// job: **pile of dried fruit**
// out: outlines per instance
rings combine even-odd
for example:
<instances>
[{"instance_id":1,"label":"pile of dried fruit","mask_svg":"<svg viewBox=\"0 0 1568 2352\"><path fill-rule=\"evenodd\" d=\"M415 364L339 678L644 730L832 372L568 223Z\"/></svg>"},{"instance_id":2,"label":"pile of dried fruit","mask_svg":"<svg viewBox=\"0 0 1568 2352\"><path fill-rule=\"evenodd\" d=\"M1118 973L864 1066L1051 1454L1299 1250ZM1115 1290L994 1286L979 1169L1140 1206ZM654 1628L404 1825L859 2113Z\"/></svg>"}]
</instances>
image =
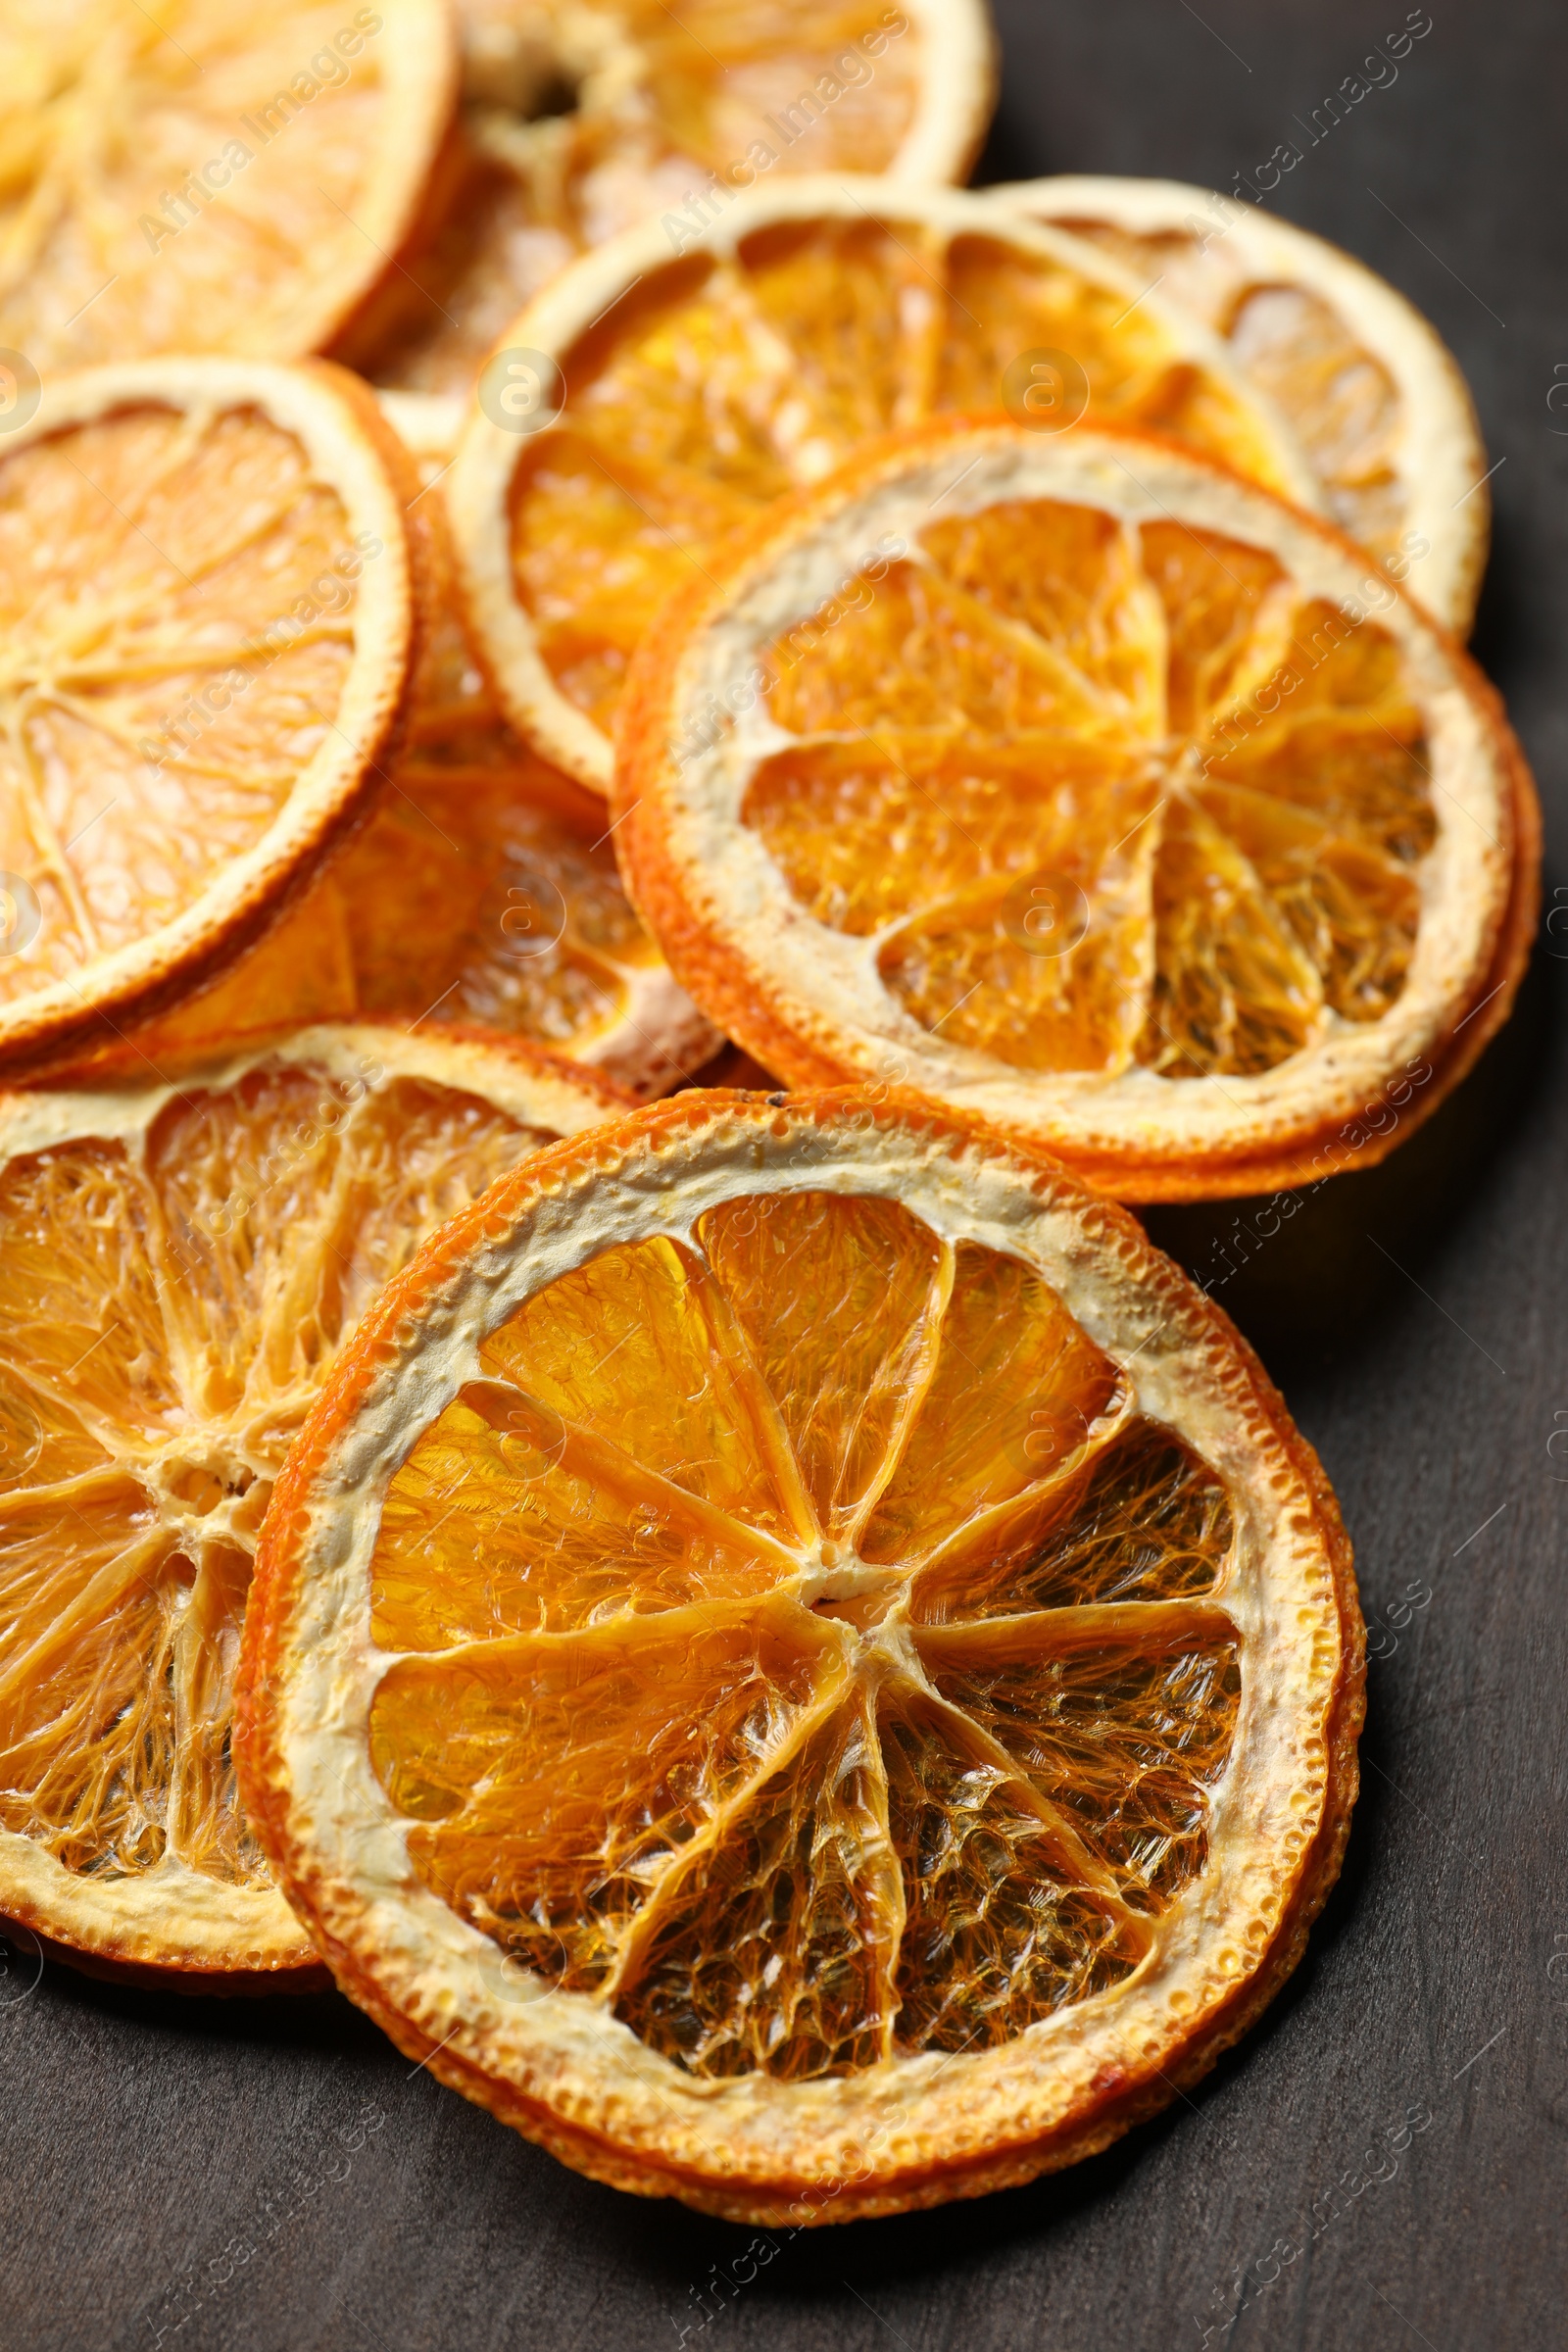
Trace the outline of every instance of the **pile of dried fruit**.
<instances>
[{"instance_id":1,"label":"pile of dried fruit","mask_svg":"<svg viewBox=\"0 0 1568 2352\"><path fill-rule=\"evenodd\" d=\"M978 0L382 0L378 8L22 0L1 29L0 364L0 1909L83 1964L221 1991L336 1981L433 2071L590 2174L738 2217L836 2220L979 2193L1098 2148L1212 2064L1290 1972L1338 1867L1355 1790L1364 1649L1348 1543L1324 1476L1250 1348L1116 1203L1258 1192L1376 1158L1439 1103L1508 1013L1534 921L1539 828L1532 783L1496 700L1461 650L1486 554L1485 463L1464 384L1427 323L1348 257L1242 207L1169 184L1079 179L962 194L991 109L992 44Z\"/></svg>"}]
</instances>

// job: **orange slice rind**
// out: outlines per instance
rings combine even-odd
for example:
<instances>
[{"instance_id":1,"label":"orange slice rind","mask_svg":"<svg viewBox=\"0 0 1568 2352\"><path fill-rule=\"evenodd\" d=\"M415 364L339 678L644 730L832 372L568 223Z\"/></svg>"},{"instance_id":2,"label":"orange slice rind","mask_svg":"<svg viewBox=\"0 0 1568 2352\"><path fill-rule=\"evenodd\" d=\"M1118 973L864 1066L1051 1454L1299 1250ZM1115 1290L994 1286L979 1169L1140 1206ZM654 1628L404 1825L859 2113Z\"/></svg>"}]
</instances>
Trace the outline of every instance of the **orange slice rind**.
<instances>
[{"instance_id":1,"label":"orange slice rind","mask_svg":"<svg viewBox=\"0 0 1568 2352\"><path fill-rule=\"evenodd\" d=\"M83 1085L0 1097L0 1912L93 1963L166 1972L171 1984L285 1983L317 1959L268 1873L238 1806L228 1749L233 1669L257 1532L288 1443L362 1308L429 1230L542 1143L595 1125L628 1099L573 1066L518 1048L361 1025L189 1058L167 1082L149 1082L138 1056Z\"/></svg>"},{"instance_id":2,"label":"orange slice rind","mask_svg":"<svg viewBox=\"0 0 1568 2352\"><path fill-rule=\"evenodd\" d=\"M1317 482L1279 415L1244 381L1221 340L1093 246L1028 222L981 195L831 174L756 188L730 202L707 230L677 237L654 220L574 263L509 328L483 379L446 486L473 638L508 717L548 760L606 792L627 662L665 596L704 573L711 549L772 500L817 480L869 437L946 410L1014 408L1050 438L1083 413L1158 424L1312 505Z\"/></svg>"},{"instance_id":3,"label":"orange slice rind","mask_svg":"<svg viewBox=\"0 0 1568 2352\"><path fill-rule=\"evenodd\" d=\"M1174 181L1071 174L989 191L1030 218L1053 221L1104 246L1224 335L1245 371L1284 410L1325 485L1329 515L1401 578L1446 627L1468 634L1486 562L1491 514L1485 447L1464 375L1429 321L1383 278L1327 241L1248 203Z\"/></svg>"},{"instance_id":4,"label":"orange slice rind","mask_svg":"<svg viewBox=\"0 0 1568 2352\"><path fill-rule=\"evenodd\" d=\"M421 1251L361 1329L292 1452L264 1534L241 1668L239 1765L251 1819L340 1985L434 2073L595 2179L760 2224L844 2220L981 2193L1076 2160L1171 2098L1239 2034L1291 1969L1339 1864L1354 1788L1363 1645L1347 1543L1321 1470L1234 1330L1119 1210L1042 1163L900 1101L693 1094L559 1148L500 1186Z\"/></svg>"},{"instance_id":5,"label":"orange slice rind","mask_svg":"<svg viewBox=\"0 0 1568 2352\"><path fill-rule=\"evenodd\" d=\"M732 1038L793 1084L892 1080L1049 1150L1123 1199L1200 1198L1266 1190L1376 1159L1438 1104L1506 1015L1528 952L1538 886L1539 813L1529 773L1495 698L1458 649L1362 553L1328 527L1173 445L1080 428L1050 438L1002 423L953 421L891 439L710 560L708 577L674 599L639 655L621 726L615 836L633 892L679 977Z\"/></svg>"}]
</instances>

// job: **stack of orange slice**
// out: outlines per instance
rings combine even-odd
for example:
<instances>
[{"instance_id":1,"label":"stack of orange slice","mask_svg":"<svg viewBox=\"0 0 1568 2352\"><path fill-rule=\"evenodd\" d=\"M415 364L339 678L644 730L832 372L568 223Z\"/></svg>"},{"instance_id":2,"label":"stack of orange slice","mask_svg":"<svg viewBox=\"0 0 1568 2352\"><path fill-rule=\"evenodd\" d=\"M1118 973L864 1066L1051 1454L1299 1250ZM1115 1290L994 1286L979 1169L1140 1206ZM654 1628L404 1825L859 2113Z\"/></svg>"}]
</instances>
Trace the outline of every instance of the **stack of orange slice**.
<instances>
[{"instance_id":1,"label":"stack of orange slice","mask_svg":"<svg viewBox=\"0 0 1568 2352\"><path fill-rule=\"evenodd\" d=\"M1290 1973L1338 1868L1355 1788L1364 1648L1347 1540L1321 1470L1249 1348L1115 1204L1284 1187L1378 1156L1437 1105L1509 1010L1534 921L1539 816L1499 705L1461 652L1486 550L1485 460L1464 387L1432 331L1381 282L1314 239L1165 183L1071 180L965 195L994 82L980 0L714 1L387 0L329 29L318 9L192 0L173 34L128 0L25 2L0 30L9 169L0 200L0 1910L84 1963L227 1991L335 1979L432 2071L600 2180L764 2223L891 2212L1023 2180L1100 2147L1210 2066ZM722 1046L809 1093L670 1092Z\"/></svg>"},{"instance_id":2,"label":"stack of orange slice","mask_svg":"<svg viewBox=\"0 0 1568 2352\"><path fill-rule=\"evenodd\" d=\"M612 779L614 729L627 664L662 601L704 571L711 549L775 499L815 481L880 432L942 412L1013 408L1054 432L1085 412L1175 436L1311 505L1321 494L1310 466L1281 415L1247 384L1220 338L1149 293L1135 273L1084 242L1029 223L979 196L833 175L757 189L731 201L709 230L676 239L653 220L574 264L514 323L471 414L447 487L470 619L509 718L545 756L601 792ZM515 416L502 406L510 353L523 353L538 390Z\"/></svg>"}]
</instances>

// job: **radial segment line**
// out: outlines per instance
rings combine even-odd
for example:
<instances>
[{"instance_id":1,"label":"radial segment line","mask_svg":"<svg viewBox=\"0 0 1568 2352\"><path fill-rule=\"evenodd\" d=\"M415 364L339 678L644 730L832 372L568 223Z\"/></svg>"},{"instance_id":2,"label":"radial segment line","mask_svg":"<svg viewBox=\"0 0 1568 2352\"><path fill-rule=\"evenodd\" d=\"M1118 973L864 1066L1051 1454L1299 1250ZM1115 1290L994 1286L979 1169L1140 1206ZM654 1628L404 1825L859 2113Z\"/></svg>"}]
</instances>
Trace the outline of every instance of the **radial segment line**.
<instances>
[{"instance_id":1,"label":"radial segment line","mask_svg":"<svg viewBox=\"0 0 1568 2352\"><path fill-rule=\"evenodd\" d=\"M80 476L121 516L129 530L134 532L146 542L166 564L191 586L196 585L183 569L108 493L70 457L69 452L63 452L67 462ZM146 502L144 498L142 505L145 512Z\"/></svg>"},{"instance_id":2,"label":"radial segment line","mask_svg":"<svg viewBox=\"0 0 1568 2352\"><path fill-rule=\"evenodd\" d=\"M123 1485L136 1474L118 1461L108 1461L63 1478L34 1486L21 1485L0 1491L0 1531L6 1530L11 1519L35 1511L50 1511L60 1506L73 1508L77 1499L90 1499L93 1495Z\"/></svg>"},{"instance_id":3,"label":"radial segment line","mask_svg":"<svg viewBox=\"0 0 1568 2352\"><path fill-rule=\"evenodd\" d=\"M1240 1640L1240 1632L1225 1604L1199 1596L1177 1598L1082 1603L943 1624L910 1623L909 1633L923 1658L929 1653L959 1662L985 1653L1037 1654L1089 1647L1172 1648L1190 1638L1198 1641Z\"/></svg>"},{"instance_id":4,"label":"radial segment line","mask_svg":"<svg viewBox=\"0 0 1568 2352\"><path fill-rule=\"evenodd\" d=\"M855 190L841 181L839 190L913 263L915 268L937 287L940 294L961 312L975 329L977 336L984 336L980 322L952 289L947 270L948 249L945 240L941 258L944 274L939 278L914 250L894 234L885 218L873 214Z\"/></svg>"},{"instance_id":5,"label":"radial segment line","mask_svg":"<svg viewBox=\"0 0 1568 2352\"><path fill-rule=\"evenodd\" d=\"M199 562L189 577L192 585L200 587L242 555L254 549L282 530L285 524L315 498L338 500L333 486L316 475L307 475L273 508L245 530L224 541Z\"/></svg>"},{"instance_id":6,"label":"radial segment line","mask_svg":"<svg viewBox=\"0 0 1568 2352\"><path fill-rule=\"evenodd\" d=\"M678 1886L688 1884L711 1857L744 1808L751 1803L769 1780L789 1766L815 1733L826 1725L845 1698L852 1678L840 1660L838 1677L816 1701L800 1709L788 1733L759 1763L756 1769L714 1811L709 1822L671 1855L651 1884L649 1894L620 1938L613 1967L591 1997L610 2008L635 1977L637 1967Z\"/></svg>"},{"instance_id":7,"label":"radial segment line","mask_svg":"<svg viewBox=\"0 0 1568 2352\"><path fill-rule=\"evenodd\" d=\"M50 1669L57 1655L91 1626L99 1624L138 1582L148 1581L175 1548L170 1532L160 1524L121 1549L99 1567L55 1619L25 1648L11 1656L0 1675L0 1705L4 1705Z\"/></svg>"},{"instance_id":8,"label":"radial segment line","mask_svg":"<svg viewBox=\"0 0 1568 2352\"><path fill-rule=\"evenodd\" d=\"M158 1449L154 1446L131 1453L124 1449L122 1431L97 1411L79 1394L58 1387L55 1382L63 1374L40 1371L10 1355L5 1367L10 1378L28 1392L64 1413L102 1448L120 1475L134 1477Z\"/></svg>"},{"instance_id":9,"label":"radial segment line","mask_svg":"<svg viewBox=\"0 0 1568 2352\"><path fill-rule=\"evenodd\" d=\"M1082 1446L1046 1476L1034 1481L1014 1494L976 1512L930 1550L910 1563L909 1580L912 1591L947 1565L953 1552L1003 1539L1012 1518L1022 1517L1060 1491L1068 1491L1127 1428L1138 1412L1132 1385L1125 1385L1114 1414L1090 1430Z\"/></svg>"},{"instance_id":10,"label":"radial segment line","mask_svg":"<svg viewBox=\"0 0 1568 2352\"><path fill-rule=\"evenodd\" d=\"M1205 553L1214 553L1196 531L1168 509L1148 486L1118 458L1112 454L1113 462L1156 507ZM1244 584L1216 554L1213 558L1246 598L1248 592Z\"/></svg>"},{"instance_id":11,"label":"radial segment line","mask_svg":"<svg viewBox=\"0 0 1568 2352\"><path fill-rule=\"evenodd\" d=\"M948 303L956 301L952 284L952 236L928 226L923 240L941 277L929 270L937 289L935 301L928 297L924 318L914 318L901 332L904 349L903 376L909 389L898 395L889 424L902 425L923 422L936 413L942 356L945 340Z\"/></svg>"},{"instance_id":12,"label":"radial segment line","mask_svg":"<svg viewBox=\"0 0 1568 2352\"><path fill-rule=\"evenodd\" d=\"M653 1501L668 1512L694 1522L710 1539L776 1567L781 1579L800 1575L804 1563L772 1537L732 1517L727 1511L634 1460L612 1442L563 1416L513 1383L497 1377L484 1377L465 1383L452 1401L466 1405L501 1436L517 1435L515 1416L521 1409L561 1426L564 1444L556 1462L634 1503Z\"/></svg>"},{"instance_id":13,"label":"radial segment line","mask_svg":"<svg viewBox=\"0 0 1568 2352\"><path fill-rule=\"evenodd\" d=\"M698 1301L717 1352L730 1370L743 1403L753 1421L764 1467L772 1474L775 1489L804 1544L819 1542L822 1531L779 1406L756 1359L744 1324L710 1262L702 1255Z\"/></svg>"},{"instance_id":14,"label":"radial segment line","mask_svg":"<svg viewBox=\"0 0 1568 2352\"><path fill-rule=\"evenodd\" d=\"M248 637L237 636L225 644L193 644L160 655L156 641L141 649L111 644L94 662L67 662L37 689L56 698L75 687L97 690L189 676L194 680L215 671L240 669L256 684L275 662L296 652L321 644L353 644L357 632L352 614L346 612L301 627L277 652L263 659L258 650L258 636L270 623L264 619Z\"/></svg>"},{"instance_id":15,"label":"radial segment line","mask_svg":"<svg viewBox=\"0 0 1568 2352\"><path fill-rule=\"evenodd\" d=\"M201 1870L201 1852L221 1838L226 1808L221 1804L227 1780L231 1807L238 1800L224 1766L223 1740L233 1712L233 1691L221 1635L225 1627L237 1635L243 1619L243 1597L235 1614L232 1573L226 1594L222 1570L214 1557L220 1547L204 1544L195 1582L186 1598L172 1642L171 1662L173 1702L171 1779L168 1794L167 1850L189 1867Z\"/></svg>"},{"instance_id":16,"label":"radial segment line","mask_svg":"<svg viewBox=\"0 0 1568 2352\"><path fill-rule=\"evenodd\" d=\"M66 857L59 833L48 813L44 786L26 725L29 705L37 700L36 688L27 688L7 712L7 727L16 756L28 828L45 864L56 877L80 937L85 960L101 953L101 944L75 873Z\"/></svg>"},{"instance_id":17,"label":"radial segment line","mask_svg":"<svg viewBox=\"0 0 1568 2352\"><path fill-rule=\"evenodd\" d=\"M1105 722L1106 732L1113 733L1131 724L1131 715L1123 699L1094 683L1068 657L1050 644L1030 624L1002 612L956 581L934 560L926 556L922 564L941 585L941 594L951 601L960 617L995 644L1005 647L1057 687L1077 697Z\"/></svg>"},{"instance_id":18,"label":"radial segment line","mask_svg":"<svg viewBox=\"0 0 1568 2352\"><path fill-rule=\"evenodd\" d=\"M751 1624L777 1594L754 1592L730 1597L688 1600L663 1609L647 1611L627 1607L615 1616L558 1630L528 1630L475 1637L428 1650L376 1650L378 1665L383 1670L399 1665L467 1665L556 1655L574 1646L590 1652L610 1652L626 1645L627 1636L700 1634ZM795 1628L805 1640L820 1639L824 1621L785 1595L785 1607L796 1612Z\"/></svg>"},{"instance_id":19,"label":"radial segment line","mask_svg":"<svg viewBox=\"0 0 1568 2352\"><path fill-rule=\"evenodd\" d=\"M216 410L210 403L195 403L179 416L175 432L167 445L163 456L137 484L129 512L119 506L106 490L63 452L79 475L175 570L181 569L140 526L134 517L146 514L153 500L194 454L215 423ZM149 600L144 593L128 610L144 609Z\"/></svg>"},{"instance_id":20,"label":"radial segment line","mask_svg":"<svg viewBox=\"0 0 1568 2352\"><path fill-rule=\"evenodd\" d=\"M891 1429L880 1466L867 1483L858 1507L845 1532L845 1541L858 1548L863 1532L903 1458L910 1435L931 1389L937 1369L956 1272L956 1251L952 1243L943 1238L937 1264L922 1306L917 1332L918 1354L898 1414ZM857 1430L868 1399L862 1398L856 1422Z\"/></svg>"},{"instance_id":21,"label":"radial segment line","mask_svg":"<svg viewBox=\"0 0 1568 2352\"><path fill-rule=\"evenodd\" d=\"M199 1427L203 1420L203 1371L217 1368L212 1348L199 1342L178 1310L181 1288L172 1258L172 1245L163 1193L154 1180L147 1159L148 1135L145 1126L139 1135L131 1164L141 1183L148 1239L147 1259L167 1355L176 1390L191 1421Z\"/></svg>"},{"instance_id":22,"label":"radial segment line","mask_svg":"<svg viewBox=\"0 0 1568 2352\"><path fill-rule=\"evenodd\" d=\"M1066 1815L1037 1786L1015 1759L963 1709L947 1699L923 1679L906 1686L950 1724L956 1743L967 1747L974 1758L997 1768L1039 1820L1064 1868L1110 1912L1123 1932L1131 1928L1146 1948L1151 1937L1150 1923L1127 1903L1111 1871L1094 1856Z\"/></svg>"},{"instance_id":23,"label":"radial segment line","mask_svg":"<svg viewBox=\"0 0 1568 2352\"><path fill-rule=\"evenodd\" d=\"M878 1954L879 1996L882 2014L879 2031L880 2058L886 2063L894 2057L893 2039L900 2006L897 1985L903 1939L907 1924L907 1906L903 1866L892 1837L890 1791L875 1704L869 1694L862 1693L863 1730L866 1745L866 1769L871 1808L880 1836L880 1872L885 1876L889 1933L886 1945Z\"/></svg>"}]
</instances>

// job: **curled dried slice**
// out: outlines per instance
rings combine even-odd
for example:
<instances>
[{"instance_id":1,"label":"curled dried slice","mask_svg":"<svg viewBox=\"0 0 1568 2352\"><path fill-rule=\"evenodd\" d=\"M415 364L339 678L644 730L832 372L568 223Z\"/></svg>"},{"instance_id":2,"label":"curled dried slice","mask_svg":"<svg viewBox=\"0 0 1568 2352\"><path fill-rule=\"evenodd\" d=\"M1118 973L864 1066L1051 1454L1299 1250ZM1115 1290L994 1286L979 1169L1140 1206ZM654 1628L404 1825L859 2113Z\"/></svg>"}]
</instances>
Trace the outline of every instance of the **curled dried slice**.
<instances>
[{"instance_id":1,"label":"curled dried slice","mask_svg":"<svg viewBox=\"0 0 1568 2352\"><path fill-rule=\"evenodd\" d=\"M1052 222L1111 252L1225 337L1243 370L1287 415L1325 487L1328 514L1412 589L1443 623L1463 637L1469 631L1488 552L1490 509L1485 450L1470 394L1458 367L1431 324L1388 282L1332 244L1246 202L1178 182L1073 174L990 191L1030 219Z\"/></svg>"},{"instance_id":2,"label":"curled dried slice","mask_svg":"<svg viewBox=\"0 0 1568 2352\"><path fill-rule=\"evenodd\" d=\"M676 594L638 654L622 709L613 812L628 882L679 979L758 1062L794 1083L891 1081L1048 1148L1102 1188L1136 1200L1261 1192L1376 1159L1439 1104L1507 1014L1528 952L1538 892L1540 819L1532 780L1493 691L1420 608L1337 531L1171 443L1087 426L1051 438L1000 421L953 419L887 437L706 559L706 576Z\"/></svg>"},{"instance_id":3,"label":"curled dried slice","mask_svg":"<svg viewBox=\"0 0 1568 2352\"><path fill-rule=\"evenodd\" d=\"M238 1760L251 1820L343 1988L443 2078L599 2180L761 2222L841 2220L977 2192L1074 2160L1166 2100L1243 2030L1292 1965L1337 1866L1354 1787L1363 1646L1346 1541L1320 1470L1236 1334L1120 1211L1054 1170L900 1101L692 1093L540 1156L430 1242L344 1352L292 1453L264 1534L245 1636Z\"/></svg>"},{"instance_id":4,"label":"curled dried slice","mask_svg":"<svg viewBox=\"0 0 1568 2352\"><path fill-rule=\"evenodd\" d=\"M118 1036L129 1017L157 1008L230 957L263 926L362 805L402 706L415 637L415 555L406 524L407 460L363 385L320 362L289 368L220 359L160 359L106 368L52 381L34 416L6 439L0 464L0 1061L13 1068Z\"/></svg>"},{"instance_id":5,"label":"curled dried slice","mask_svg":"<svg viewBox=\"0 0 1568 2352\"><path fill-rule=\"evenodd\" d=\"M489 350L520 307L571 259L648 216L662 216L677 249L727 196L758 181L843 168L930 181L962 180L983 138L993 100L992 37L983 0L915 0L906 11L877 0L685 0L677 12L655 0L459 0L464 105L426 209L419 249L362 324L358 348L374 380L432 397L466 396Z\"/></svg>"},{"instance_id":6,"label":"curled dried slice","mask_svg":"<svg viewBox=\"0 0 1568 2352\"><path fill-rule=\"evenodd\" d=\"M369 1299L430 1230L543 1145L595 1124L627 1099L571 1065L538 1054L368 1026L304 1031L270 1048L220 1052L151 1084L140 1054L89 1084L0 1100L0 1910L80 1955L199 1984L239 1976L270 1983L314 1966L314 1954L271 1880L238 1803L230 1749L233 1675L258 1532L278 1467L308 1407Z\"/></svg>"},{"instance_id":7,"label":"curled dried slice","mask_svg":"<svg viewBox=\"0 0 1568 2352\"><path fill-rule=\"evenodd\" d=\"M1011 410L1051 439L1085 414L1169 433L1311 505L1317 480L1273 405L1249 387L1217 335L1145 290L1134 272L1089 244L1033 224L977 195L835 174L759 186L719 207L708 227L675 233L654 220L574 264L504 331L446 485L475 639L507 714L545 757L597 790L607 790L628 662L670 590L705 575L711 549L776 497L815 481L872 435L946 412ZM1019 707L1055 710L1083 700L1076 666L1036 664L1011 689Z\"/></svg>"},{"instance_id":8,"label":"curled dried slice","mask_svg":"<svg viewBox=\"0 0 1568 2352\"><path fill-rule=\"evenodd\" d=\"M0 24L0 119L7 166L0 199L0 340L36 380L69 368L158 352L220 352L273 361L324 350L388 275L413 228L455 99L456 54L442 0L380 0L376 9L323 9L319 0L183 0L167 24L135 0L12 0Z\"/></svg>"}]
</instances>

